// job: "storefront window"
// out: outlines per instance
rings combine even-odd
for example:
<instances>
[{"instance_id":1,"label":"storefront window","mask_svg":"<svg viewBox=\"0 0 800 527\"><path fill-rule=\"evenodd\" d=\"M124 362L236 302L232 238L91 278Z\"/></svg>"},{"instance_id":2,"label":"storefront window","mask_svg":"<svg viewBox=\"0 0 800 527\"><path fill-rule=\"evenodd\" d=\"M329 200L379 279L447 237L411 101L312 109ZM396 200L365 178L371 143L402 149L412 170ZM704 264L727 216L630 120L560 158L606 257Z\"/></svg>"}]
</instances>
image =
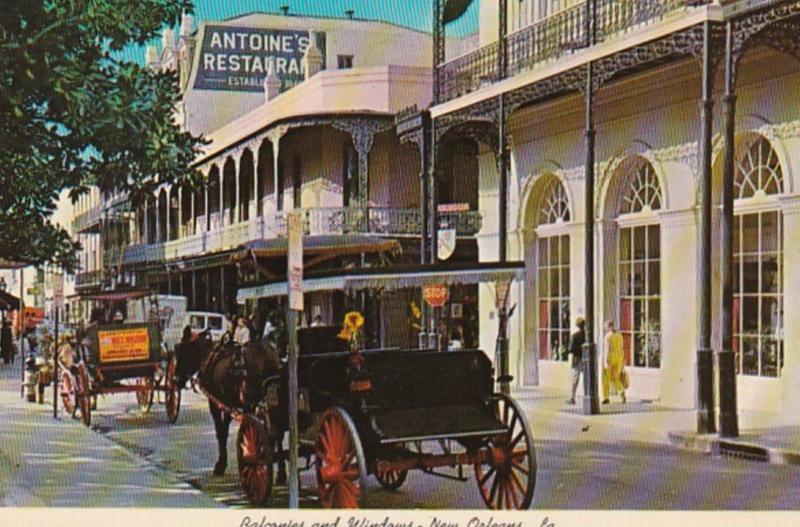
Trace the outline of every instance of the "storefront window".
<instances>
[{"instance_id":1,"label":"storefront window","mask_svg":"<svg viewBox=\"0 0 800 527\"><path fill-rule=\"evenodd\" d=\"M618 244L618 276L619 326L622 335L626 364L638 367L659 368L661 360L660 291L660 228L656 223L620 228ZM643 159L634 168L623 197L623 211L629 220L661 208L661 192L658 180L649 162Z\"/></svg>"},{"instance_id":2,"label":"storefront window","mask_svg":"<svg viewBox=\"0 0 800 527\"><path fill-rule=\"evenodd\" d=\"M549 232L549 234L540 236L537 243L538 263L537 272L538 294L538 336L539 355L541 359L566 361L570 332L570 250L569 235ZM539 225L552 226L570 221L567 196L564 188L559 180L553 178L545 189L539 213Z\"/></svg>"},{"instance_id":3,"label":"storefront window","mask_svg":"<svg viewBox=\"0 0 800 527\"><path fill-rule=\"evenodd\" d=\"M734 270L733 279L734 294L733 305L733 347L736 358L737 372L741 374L768 377L779 377L783 364L783 258L782 214L777 209L734 214L733 245ZM758 136L738 159L735 181L736 195L735 210L760 197L764 208L773 207L770 197L779 194L783 191L783 179L780 165L776 155L766 139Z\"/></svg>"}]
</instances>

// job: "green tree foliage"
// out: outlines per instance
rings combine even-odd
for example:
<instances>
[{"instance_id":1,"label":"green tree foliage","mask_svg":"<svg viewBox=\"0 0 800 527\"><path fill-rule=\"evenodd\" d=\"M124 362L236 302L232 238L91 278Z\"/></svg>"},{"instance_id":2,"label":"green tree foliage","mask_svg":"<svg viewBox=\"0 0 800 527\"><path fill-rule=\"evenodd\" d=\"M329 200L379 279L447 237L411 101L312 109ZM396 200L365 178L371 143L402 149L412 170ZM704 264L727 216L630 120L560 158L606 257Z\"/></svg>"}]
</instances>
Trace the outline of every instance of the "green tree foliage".
<instances>
[{"instance_id":1,"label":"green tree foliage","mask_svg":"<svg viewBox=\"0 0 800 527\"><path fill-rule=\"evenodd\" d=\"M156 36L162 27L174 25L183 11L192 11L191 0L13 0L2 3L0 11L0 257L35 264L51 263L75 270L77 245L65 230L51 222L60 192L67 191L73 200L94 185L105 191L115 189L128 194L136 206L161 183L199 185L200 174L190 168L201 139L179 129L174 120L175 105L179 97L176 74L155 71L116 59L114 54L130 44L142 44Z\"/></svg>"}]
</instances>

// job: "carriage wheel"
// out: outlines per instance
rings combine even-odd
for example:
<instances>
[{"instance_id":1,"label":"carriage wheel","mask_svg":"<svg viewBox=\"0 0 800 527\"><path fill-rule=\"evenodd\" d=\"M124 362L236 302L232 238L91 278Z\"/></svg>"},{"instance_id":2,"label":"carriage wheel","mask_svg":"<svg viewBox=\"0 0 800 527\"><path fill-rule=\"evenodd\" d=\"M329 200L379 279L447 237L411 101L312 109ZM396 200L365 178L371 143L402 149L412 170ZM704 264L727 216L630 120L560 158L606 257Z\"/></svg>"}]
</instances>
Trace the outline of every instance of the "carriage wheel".
<instances>
[{"instance_id":1,"label":"carriage wheel","mask_svg":"<svg viewBox=\"0 0 800 527\"><path fill-rule=\"evenodd\" d=\"M168 363L164 382L165 386L165 399L167 415L170 423L175 423L178 419L181 401L181 389L178 383L177 374L177 365L176 360L173 356Z\"/></svg>"},{"instance_id":2,"label":"carriage wheel","mask_svg":"<svg viewBox=\"0 0 800 527\"><path fill-rule=\"evenodd\" d=\"M322 417L315 447L317 482L320 502L324 508L359 508L363 501L366 490L365 473L366 464L360 440L354 423L345 410L338 407L326 410Z\"/></svg>"},{"instance_id":3,"label":"carriage wheel","mask_svg":"<svg viewBox=\"0 0 800 527\"><path fill-rule=\"evenodd\" d=\"M154 382L152 377L142 377L137 379L136 384L138 388L145 388L140 391L138 390L135 392L137 401L140 407L141 411L145 414L149 412L152 406L154 398L154 389L153 391Z\"/></svg>"},{"instance_id":4,"label":"carriage wheel","mask_svg":"<svg viewBox=\"0 0 800 527\"><path fill-rule=\"evenodd\" d=\"M77 410L76 397L77 399L73 378L68 372L63 372L60 387L60 392L64 413L71 417L75 417Z\"/></svg>"},{"instance_id":5,"label":"carriage wheel","mask_svg":"<svg viewBox=\"0 0 800 527\"><path fill-rule=\"evenodd\" d=\"M489 451L487 462L475 464L476 478L484 501L490 509L528 509L531 504L535 486L537 465L534 446L527 420L515 401L507 396L501 395L491 401L495 415L507 429L505 433L489 438L485 446Z\"/></svg>"},{"instance_id":6,"label":"carriage wheel","mask_svg":"<svg viewBox=\"0 0 800 527\"><path fill-rule=\"evenodd\" d=\"M89 381L85 367L82 363L79 367L76 390L76 399L81 412L81 419L85 426L91 426L91 412L92 408Z\"/></svg>"},{"instance_id":7,"label":"carriage wheel","mask_svg":"<svg viewBox=\"0 0 800 527\"><path fill-rule=\"evenodd\" d=\"M242 421L238 431L236 448L240 483L250 503L255 506L264 505L270 497L273 479L272 460L272 454L266 429L260 420L251 415L246 415Z\"/></svg>"}]
</instances>

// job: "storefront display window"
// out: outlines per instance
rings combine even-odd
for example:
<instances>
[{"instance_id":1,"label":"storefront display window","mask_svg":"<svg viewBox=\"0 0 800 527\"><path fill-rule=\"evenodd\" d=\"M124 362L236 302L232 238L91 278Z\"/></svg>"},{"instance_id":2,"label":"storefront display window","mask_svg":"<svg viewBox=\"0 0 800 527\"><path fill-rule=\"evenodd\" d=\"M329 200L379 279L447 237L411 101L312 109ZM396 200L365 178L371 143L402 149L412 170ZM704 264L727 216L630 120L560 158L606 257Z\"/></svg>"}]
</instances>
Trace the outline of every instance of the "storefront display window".
<instances>
[{"instance_id":1,"label":"storefront display window","mask_svg":"<svg viewBox=\"0 0 800 527\"><path fill-rule=\"evenodd\" d=\"M751 210L775 208L774 197L783 191L783 177L777 156L766 139L757 136L737 161L735 183L736 195L733 240L734 271L733 278L734 295L733 304L733 346L738 374L768 377L779 377L783 364L783 234L782 213L777 210ZM746 207L753 212L738 212ZM758 206L748 208L754 201Z\"/></svg>"},{"instance_id":2,"label":"storefront display window","mask_svg":"<svg viewBox=\"0 0 800 527\"><path fill-rule=\"evenodd\" d=\"M660 225L650 223L620 228L618 242L618 275L619 327L623 337L626 364L638 367L659 368L661 363L660 274ZM633 168L623 199L623 212L628 220L647 218L647 214L661 208L662 197L660 187L652 165L641 158Z\"/></svg>"},{"instance_id":3,"label":"storefront display window","mask_svg":"<svg viewBox=\"0 0 800 527\"><path fill-rule=\"evenodd\" d=\"M538 322L539 359L566 361L570 332L570 250L569 235L547 231L543 235L540 228L540 235L537 244ZM539 225L548 227L570 221L567 197L563 185L554 177L545 190L539 213Z\"/></svg>"}]
</instances>

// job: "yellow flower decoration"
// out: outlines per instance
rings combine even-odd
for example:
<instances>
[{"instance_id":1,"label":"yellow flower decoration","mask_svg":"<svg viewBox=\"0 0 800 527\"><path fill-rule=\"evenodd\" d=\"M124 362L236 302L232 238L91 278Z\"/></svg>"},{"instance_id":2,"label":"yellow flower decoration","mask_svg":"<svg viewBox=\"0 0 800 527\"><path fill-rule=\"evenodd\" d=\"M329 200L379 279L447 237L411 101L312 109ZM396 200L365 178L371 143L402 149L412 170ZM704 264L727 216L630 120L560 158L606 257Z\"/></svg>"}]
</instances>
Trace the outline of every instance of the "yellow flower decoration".
<instances>
[{"instance_id":1,"label":"yellow flower decoration","mask_svg":"<svg viewBox=\"0 0 800 527\"><path fill-rule=\"evenodd\" d=\"M358 311L351 311L345 315L342 329L338 335L338 338L349 341L353 336L364 324L364 318Z\"/></svg>"}]
</instances>

